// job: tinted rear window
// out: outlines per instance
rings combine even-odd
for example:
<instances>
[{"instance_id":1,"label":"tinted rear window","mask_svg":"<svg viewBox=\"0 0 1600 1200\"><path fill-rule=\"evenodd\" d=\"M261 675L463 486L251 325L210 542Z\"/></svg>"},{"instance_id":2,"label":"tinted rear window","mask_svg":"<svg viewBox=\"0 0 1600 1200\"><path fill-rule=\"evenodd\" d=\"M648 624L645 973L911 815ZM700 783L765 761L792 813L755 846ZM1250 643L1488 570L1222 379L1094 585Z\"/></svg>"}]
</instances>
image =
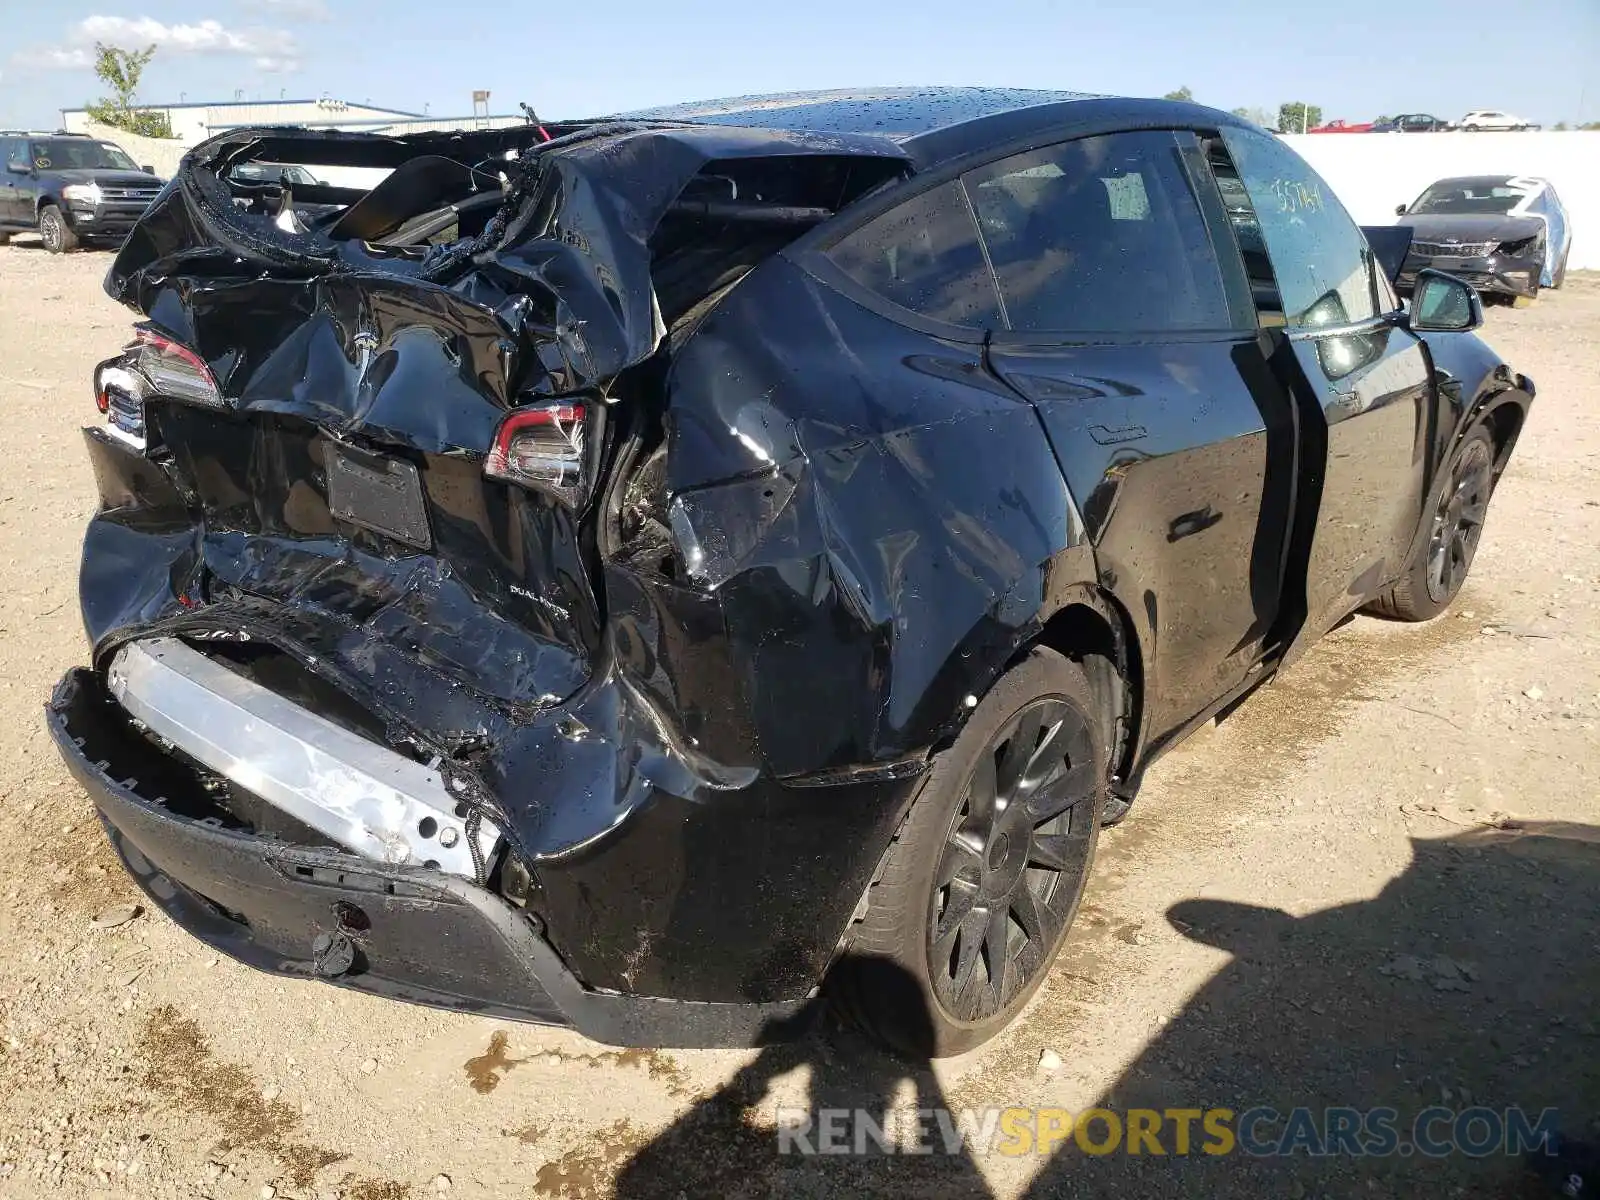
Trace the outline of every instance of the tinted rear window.
<instances>
[{"instance_id":1,"label":"tinted rear window","mask_svg":"<svg viewBox=\"0 0 1600 1200\"><path fill-rule=\"evenodd\" d=\"M874 219L839 241L828 253L835 264L859 284L895 304L930 319L975 328L1001 328L998 302L969 209L958 183L952 182L919 194Z\"/></svg>"}]
</instances>

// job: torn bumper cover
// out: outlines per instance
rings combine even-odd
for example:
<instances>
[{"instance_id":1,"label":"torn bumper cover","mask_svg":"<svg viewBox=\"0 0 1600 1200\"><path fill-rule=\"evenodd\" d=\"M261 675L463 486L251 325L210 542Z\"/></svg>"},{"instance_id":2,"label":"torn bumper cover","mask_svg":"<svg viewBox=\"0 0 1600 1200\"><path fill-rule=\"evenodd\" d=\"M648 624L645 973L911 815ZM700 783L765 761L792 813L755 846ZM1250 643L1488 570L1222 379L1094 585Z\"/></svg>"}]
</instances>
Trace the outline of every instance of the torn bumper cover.
<instances>
[{"instance_id":1,"label":"torn bumper cover","mask_svg":"<svg viewBox=\"0 0 1600 1200\"><path fill-rule=\"evenodd\" d=\"M378 745L233 672L176 639L158 638L128 644L116 653L106 674L110 692L128 713L157 738L353 852L388 864L422 864L478 881L501 847L499 828L456 800L437 771Z\"/></svg>"},{"instance_id":2,"label":"torn bumper cover","mask_svg":"<svg viewBox=\"0 0 1600 1200\"><path fill-rule=\"evenodd\" d=\"M63 759L93 800L122 863L155 904L194 936L252 967L276 974L319 979L394 999L499 1017L570 1026L595 1040L618 1045L733 1045L758 1043L769 1023L795 1015L805 1002L695 1003L590 990L578 980L525 913L474 884L427 867L384 864L343 852L266 839L183 816L162 789L181 790L189 782L157 757L116 714L91 672L78 670L65 677L51 698L48 726Z\"/></svg>"},{"instance_id":3,"label":"torn bumper cover","mask_svg":"<svg viewBox=\"0 0 1600 1200\"><path fill-rule=\"evenodd\" d=\"M1458 254L1434 254L1417 248L1415 241L1397 280L1397 286L1408 292L1414 287L1417 274L1424 269L1439 270L1459 278L1480 292L1517 297L1531 297L1537 294L1544 265L1542 247L1526 254L1514 255L1498 251L1491 253L1465 257Z\"/></svg>"}]
</instances>

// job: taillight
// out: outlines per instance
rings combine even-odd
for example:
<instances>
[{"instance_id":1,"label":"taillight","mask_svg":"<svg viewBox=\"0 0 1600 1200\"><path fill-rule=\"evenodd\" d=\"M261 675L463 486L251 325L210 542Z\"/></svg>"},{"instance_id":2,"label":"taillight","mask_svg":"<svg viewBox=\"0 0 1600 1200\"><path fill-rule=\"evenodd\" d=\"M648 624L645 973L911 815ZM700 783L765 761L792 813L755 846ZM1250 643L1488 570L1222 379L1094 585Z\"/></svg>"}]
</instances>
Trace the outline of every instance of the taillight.
<instances>
[{"instance_id":1,"label":"taillight","mask_svg":"<svg viewBox=\"0 0 1600 1200\"><path fill-rule=\"evenodd\" d=\"M142 452L146 446L146 436L144 406L145 383L141 377L119 365L123 359L113 359L96 367L94 379L95 400L98 409L107 416L107 432Z\"/></svg>"},{"instance_id":2,"label":"taillight","mask_svg":"<svg viewBox=\"0 0 1600 1200\"><path fill-rule=\"evenodd\" d=\"M192 350L150 329L140 328L136 335L136 365L154 393L180 400L212 406L223 406L225 402L220 390L206 363Z\"/></svg>"},{"instance_id":3,"label":"taillight","mask_svg":"<svg viewBox=\"0 0 1600 1200\"><path fill-rule=\"evenodd\" d=\"M541 490L573 508L580 507L589 494L588 431L588 407L582 402L567 401L520 408L503 418L484 466L486 476Z\"/></svg>"}]
</instances>

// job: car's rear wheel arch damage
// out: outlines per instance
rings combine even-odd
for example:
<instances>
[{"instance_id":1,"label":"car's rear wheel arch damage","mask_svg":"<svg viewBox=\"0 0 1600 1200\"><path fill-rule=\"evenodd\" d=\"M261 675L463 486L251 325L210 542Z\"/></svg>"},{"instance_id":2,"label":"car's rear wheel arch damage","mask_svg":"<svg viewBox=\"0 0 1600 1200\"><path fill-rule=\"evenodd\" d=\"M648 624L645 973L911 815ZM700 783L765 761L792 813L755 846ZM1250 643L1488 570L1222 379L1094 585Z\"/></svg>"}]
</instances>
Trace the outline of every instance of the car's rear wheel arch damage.
<instances>
[{"instance_id":1,"label":"car's rear wheel arch damage","mask_svg":"<svg viewBox=\"0 0 1600 1200\"><path fill-rule=\"evenodd\" d=\"M1124 796L1122 786L1131 776L1143 707L1144 681L1142 656L1133 622L1115 599L1089 584L1079 584L1058 600L1054 610L1026 628L1011 655L995 670L991 683L996 682L1038 647L1045 647L1084 665L1104 705L1114 733L1110 749L1111 789L1106 815L1114 821L1126 814L1132 796ZM959 724L928 749L930 758L948 748L959 729Z\"/></svg>"},{"instance_id":2,"label":"car's rear wheel arch damage","mask_svg":"<svg viewBox=\"0 0 1600 1200\"><path fill-rule=\"evenodd\" d=\"M1044 621L1038 632L1020 646L1011 663L1021 661L1035 646L1044 646L1083 664L1105 708L1114 734L1110 752L1111 785L1106 811L1107 820L1117 820L1126 814L1131 799L1123 795L1119 784L1130 777L1142 709L1143 689L1142 658L1132 622L1115 601L1089 585L1081 585Z\"/></svg>"}]
</instances>

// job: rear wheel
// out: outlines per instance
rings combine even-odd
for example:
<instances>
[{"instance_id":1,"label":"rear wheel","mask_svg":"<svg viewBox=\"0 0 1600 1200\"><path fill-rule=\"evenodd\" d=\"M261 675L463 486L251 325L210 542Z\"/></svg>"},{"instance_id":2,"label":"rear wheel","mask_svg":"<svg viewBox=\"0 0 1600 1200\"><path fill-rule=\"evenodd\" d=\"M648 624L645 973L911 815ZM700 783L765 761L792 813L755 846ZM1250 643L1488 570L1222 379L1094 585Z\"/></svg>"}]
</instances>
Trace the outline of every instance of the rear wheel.
<instances>
[{"instance_id":1,"label":"rear wheel","mask_svg":"<svg viewBox=\"0 0 1600 1200\"><path fill-rule=\"evenodd\" d=\"M1568 257L1570 253L1570 248L1562 257L1552 277L1551 290L1559 289L1563 286L1567 270Z\"/></svg>"},{"instance_id":2,"label":"rear wheel","mask_svg":"<svg viewBox=\"0 0 1600 1200\"><path fill-rule=\"evenodd\" d=\"M40 210L38 218L38 231L45 247L49 252L59 254L68 252L76 248L78 241L77 236L69 226L59 208L52 204L46 204Z\"/></svg>"},{"instance_id":3,"label":"rear wheel","mask_svg":"<svg viewBox=\"0 0 1600 1200\"><path fill-rule=\"evenodd\" d=\"M1426 621L1442 613L1456 597L1470 569L1480 538L1494 484L1494 445L1488 430L1480 425L1466 435L1450 462L1437 495L1429 533L1419 555L1395 587L1370 605L1370 611L1404 621Z\"/></svg>"},{"instance_id":4,"label":"rear wheel","mask_svg":"<svg viewBox=\"0 0 1600 1200\"><path fill-rule=\"evenodd\" d=\"M960 1053L982 1043L1010 1023L1037 990L1073 922L1092 862L1106 789L1109 720L1083 665L1040 647L999 680L972 715L956 742L940 755L892 847L880 880L873 884L838 982L847 1006L868 1032L902 1053L927 1057Z\"/></svg>"}]
</instances>

